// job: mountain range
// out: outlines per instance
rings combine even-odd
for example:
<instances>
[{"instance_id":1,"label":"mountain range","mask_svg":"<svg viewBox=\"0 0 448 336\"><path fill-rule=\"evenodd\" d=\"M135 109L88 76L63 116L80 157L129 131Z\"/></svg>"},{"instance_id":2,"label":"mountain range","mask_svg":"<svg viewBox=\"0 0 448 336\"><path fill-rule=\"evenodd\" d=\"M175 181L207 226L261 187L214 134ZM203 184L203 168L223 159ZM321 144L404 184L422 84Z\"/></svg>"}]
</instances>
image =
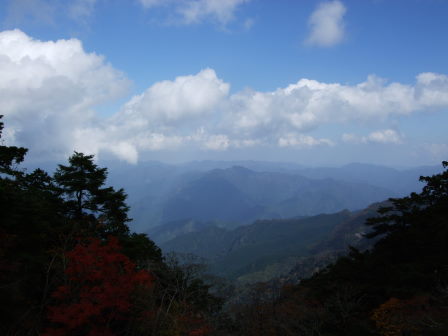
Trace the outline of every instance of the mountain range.
<instances>
[{"instance_id":1,"label":"mountain range","mask_svg":"<svg viewBox=\"0 0 448 336\"><path fill-rule=\"evenodd\" d=\"M191 219L196 221L215 222L219 226L232 227L248 224L258 219L285 218L316 215L323 213L332 213L346 209L353 211L367 207L371 203L382 201L392 197L399 197L422 188L418 180L419 175L431 175L438 171L439 167L422 167L404 170L364 164L351 164L337 168L325 167L312 168L290 163L281 163L246 161L231 162L223 161L199 161L180 165L171 165L158 162L143 162L135 167L125 164L109 163L110 181L115 187L124 187L129 196L130 214L133 219L131 226L138 231L146 231L150 228L175 221Z\"/></svg>"}]
</instances>

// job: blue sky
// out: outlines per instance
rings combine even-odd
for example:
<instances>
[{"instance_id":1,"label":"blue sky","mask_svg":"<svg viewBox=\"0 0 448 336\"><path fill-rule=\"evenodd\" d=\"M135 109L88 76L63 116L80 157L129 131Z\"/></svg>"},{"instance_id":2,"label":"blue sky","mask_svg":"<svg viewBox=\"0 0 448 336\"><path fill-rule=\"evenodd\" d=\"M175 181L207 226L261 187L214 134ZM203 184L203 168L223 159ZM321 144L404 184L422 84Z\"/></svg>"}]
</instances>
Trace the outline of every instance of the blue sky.
<instances>
[{"instance_id":1,"label":"blue sky","mask_svg":"<svg viewBox=\"0 0 448 336\"><path fill-rule=\"evenodd\" d=\"M261 0L5 0L0 3L0 107L6 123L4 138L6 143L29 147L31 159L62 159L75 150L96 154L100 158L116 158L133 164L150 159L174 162L202 159L236 159L292 161L310 165L339 165L351 162L363 162L400 166L436 164L448 156L448 0L365 0L359 1Z\"/></svg>"}]
</instances>

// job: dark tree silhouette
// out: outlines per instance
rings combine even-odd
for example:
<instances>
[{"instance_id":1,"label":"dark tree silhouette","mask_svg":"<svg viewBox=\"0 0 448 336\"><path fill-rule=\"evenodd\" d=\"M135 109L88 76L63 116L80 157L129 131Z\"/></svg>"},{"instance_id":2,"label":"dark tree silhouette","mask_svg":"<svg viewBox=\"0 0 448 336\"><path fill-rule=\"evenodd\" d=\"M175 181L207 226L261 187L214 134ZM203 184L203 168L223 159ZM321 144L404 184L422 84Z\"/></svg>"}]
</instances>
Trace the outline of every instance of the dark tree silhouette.
<instances>
[{"instance_id":1,"label":"dark tree silhouette","mask_svg":"<svg viewBox=\"0 0 448 336\"><path fill-rule=\"evenodd\" d=\"M116 191L111 187L104 187L107 176L107 169L98 167L93 161L94 156L75 152L69 159L69 165L60 165L54 174L54 178L60 189L62 195L66 201L67 211L71 214L73 219L79 220L83 220L98 228L102 235L115 234L124 236L129 234L129 229L126 223L130 220L127 215L129 208L125 202L127 196L122 188ZM96 215L96 218L88 218Z\"/></svg>"}]
</instances>

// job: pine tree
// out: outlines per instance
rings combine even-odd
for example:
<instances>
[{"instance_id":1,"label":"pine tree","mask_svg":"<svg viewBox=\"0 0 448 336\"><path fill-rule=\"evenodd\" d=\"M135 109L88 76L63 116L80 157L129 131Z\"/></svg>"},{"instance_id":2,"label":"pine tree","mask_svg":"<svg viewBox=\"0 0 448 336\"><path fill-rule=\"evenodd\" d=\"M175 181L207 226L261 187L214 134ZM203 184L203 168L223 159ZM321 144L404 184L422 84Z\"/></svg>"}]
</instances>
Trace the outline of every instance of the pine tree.
<instances>
[{"instance_id":1,"label":"pine tree","mask_svg":"<svg viewBox=\"0 0 448 336\"><path fill-rule=\"evenodd\" d=\"M129 235L129 229L126 223L130 220L127 215L129 208L125 202L127 196L122 188L116 191L111 187L104 187L107 176L107 169L98 167L93 161L94 156L76 152L69 159L69 165L60 165L54 174L54 178L66 203L67 211L73 219L87 223L101 235L111 234L125 236Z\"/></svg>"},{"instance_id":2,"label":"pine tree","mask_svg":"<svg viewBox=\"0 0 448 336\"><path fill-rule=\"evenodd\" d=\"M15 169L17 165L23 162L25 156L28 150L26 148L13 146L8 146L0 145L0 173L16 176L21 173ZM1 120L3 117L3 115L0 115L0 139L1 139L3 128L4 128L4 124Z\"/></svg>"}]
</instances>

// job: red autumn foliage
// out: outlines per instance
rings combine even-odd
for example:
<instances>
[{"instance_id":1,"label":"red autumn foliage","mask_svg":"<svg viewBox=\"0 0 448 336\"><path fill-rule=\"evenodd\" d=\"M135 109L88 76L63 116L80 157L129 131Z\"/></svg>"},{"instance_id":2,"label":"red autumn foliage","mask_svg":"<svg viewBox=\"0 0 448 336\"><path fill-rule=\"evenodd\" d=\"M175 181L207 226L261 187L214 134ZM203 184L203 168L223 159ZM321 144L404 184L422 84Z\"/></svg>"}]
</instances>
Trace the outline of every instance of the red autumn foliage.
<instances>
[{"instance_id":1,"label":"red autumn foliage","mask_svg":"<svg viewBox=\"0 0 448 336\"><path fill-rule=\"evenodd\" d=\"M137 289L149 289L152 285L152 277L147 271L136 271L136 266L127 256L123 255L117 239L111 236L104 245L97 239L90 239L87 244L80 243L71 251L65 254L68 260L68 266L65 271L68 285L58 287L52 296L61 303L49 308L49 320L59 327L48 329L45 335L50 336L81 334L90 336L103 335L110 336L114 335L109 327L118 321L122 322L129 319L132 306L132 296Z\"/></svg>"}]
</instances>

